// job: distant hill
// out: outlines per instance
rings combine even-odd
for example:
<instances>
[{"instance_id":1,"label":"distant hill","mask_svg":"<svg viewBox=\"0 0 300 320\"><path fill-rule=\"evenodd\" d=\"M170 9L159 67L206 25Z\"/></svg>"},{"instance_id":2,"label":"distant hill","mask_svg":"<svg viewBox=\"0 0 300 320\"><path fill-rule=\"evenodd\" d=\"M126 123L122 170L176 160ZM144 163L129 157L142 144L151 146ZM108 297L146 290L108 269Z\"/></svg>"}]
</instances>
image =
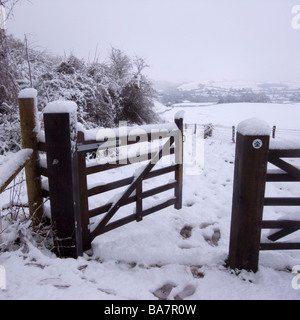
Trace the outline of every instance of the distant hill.
<instances>
[{"instance_id":1,"label":"distant hill","mask_svg":"<svg viewBox=\"0 0 300 320\"><path fill-rule=\"evenodd\" d=\"M196 82L188 83L178 85L176 84L159 89L159 100L166 105L171 105L188 102L195 103L236 103L245 102L268 103L266 102L283 103L300 102L300 84L294 83L279 83L255 82L233 81L200 81Z\"/></svg>"}]
</instances>

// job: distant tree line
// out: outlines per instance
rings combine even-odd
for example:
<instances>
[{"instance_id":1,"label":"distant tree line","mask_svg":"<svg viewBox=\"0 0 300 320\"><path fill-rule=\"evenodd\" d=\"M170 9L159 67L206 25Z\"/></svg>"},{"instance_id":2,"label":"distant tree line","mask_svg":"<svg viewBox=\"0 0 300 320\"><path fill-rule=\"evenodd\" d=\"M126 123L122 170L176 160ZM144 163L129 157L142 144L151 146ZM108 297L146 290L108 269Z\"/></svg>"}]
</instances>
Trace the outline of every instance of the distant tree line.
<instances>
[{"instance_id":1,"label":"distant tree line","mask_svg":"<svg viewBox=\"0 0 300 320\"><path fill-rule=\"evenodd\" d=\"M270 102L270 99L265 93L261 92L256 93L251 90L247 90L247 92L243 92L239 94L234 95L230 94L223 96L222 95L219 99L219 104L228 103L266 103Z\"/></svg>"},{"instance_id":2,"label":"distant tree line","mask_svg":"<svg viewBox=\"0 0 300 320\"><path fill-rule=\"evenodd\" d=\"M200 89L190 90L184 90L174 87L164 91L160 93L159 98L162 103L168 105L179 103L186 101L199 103L204 102L213 102L221 104L224 103L239 103L244 102L261 103L265 103L270 102L270 98L263 92L255 92L250 89L243 89L231 90L227 92L220 93L217 89L211 90L204 87Z\"/></svg>"}]
</instances>

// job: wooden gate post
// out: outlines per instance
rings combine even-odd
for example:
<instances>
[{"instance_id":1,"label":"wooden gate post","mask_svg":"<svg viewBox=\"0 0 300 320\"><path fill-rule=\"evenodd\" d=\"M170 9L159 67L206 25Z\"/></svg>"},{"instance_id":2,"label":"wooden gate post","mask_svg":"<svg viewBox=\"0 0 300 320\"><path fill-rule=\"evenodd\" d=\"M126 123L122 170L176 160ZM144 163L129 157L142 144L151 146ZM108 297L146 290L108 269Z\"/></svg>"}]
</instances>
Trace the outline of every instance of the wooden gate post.
<instances>
[{"instance_id":1,"label":"wooden gate post","mask_svg":"<svg viewBox=\"0 0 300 320\"><path fill-rule=\"evenodd\" d=\"M19 94L19 108L22 143L22 147L25 149L32 149L33 151L31 159L25 168L26 179L28 198L30 216L33 222L33 226L37 226L41 222L43 215L43 202L39 160L38 141L37 137L39 129L39 125L37 113L37 107L36 103L37 99L37 92L33 89L24 89Z\"/></svg>"},{"instance_id":2,"label":"wooden gate post","mask_svg":"<svg viewBox=\"0 0 300 320\"><path fill-rule=\"evenodd\" d=\"M52 222L55 228L56 252L60 257L69 257L76 258L83 255L81 231L80 202L78 171L77 148L77 106L74 102L60 101L48 104L44 112L44 119L46 146L50 198Z\"/></svg>"},{"instance_id":3,"label":"wooden gate post","mask_svg":"<svg viewBox=\"0 0 300 320\"><path fill-rule=\"evenodd\" d=\"M265 187L267 168L270 134L271 130L268 125L263 122L256 119L252 119L242 122L239 126L237 136L235 168L231 227L229 257L229 266L233 269L243 269L256 272L258 269L258 262L260 246L261 231L264 201Z\"/></svg>"},{"instance_id":4,"label":"wooden gate post","mask_svg":"<svg viewBox=\"0 0 300 320\"><path fill-rule=\"evenodd\" d=\"M183 195L182 197L183 189L183 129L184 131L183 118L181 117L179 118L175 118L175 122L179 130L180 131L178 136L175 141L175 145L176 151L175 155L177 166L177 168L175 172L175 178L177 182L177 185L175 189L176 202L174 206L177 210L183 209L182 208L182 201Z\"/></svg>"}]
</instances>

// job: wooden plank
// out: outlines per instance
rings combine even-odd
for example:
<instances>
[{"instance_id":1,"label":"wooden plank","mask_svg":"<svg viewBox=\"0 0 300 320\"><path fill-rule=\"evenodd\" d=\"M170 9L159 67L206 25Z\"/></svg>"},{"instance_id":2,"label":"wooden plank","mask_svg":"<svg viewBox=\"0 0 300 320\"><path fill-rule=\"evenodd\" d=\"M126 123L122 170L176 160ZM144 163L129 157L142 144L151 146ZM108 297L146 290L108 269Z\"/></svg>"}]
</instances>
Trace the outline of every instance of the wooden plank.
<instances>
[{"instance_id":1,"label":"wooden plank","mask_svg":"<svg viewBox=\"0 0 300 320\"><path fill-rule=\"evenodd\" d=\"M266 182L295 182L299 180L286 173L268 173L266 178Z\"/></svg>"},{"instance_id":2,"label":"wooden plank","mask_svg":"<svg viewBox=\"0 0 300 320\"><path fill-rule=\"evenodd\" d=\"M45 198L50 198L50 194L48 190L42 189L42 197Z\"/></svg>"},{"instance_id":3,"label":"wooden plank","mask_svg":"<svg viewBox=\"0 0 300 320\"><path fill-rule=\"evenodd\" d=\"M100 193L110 191L119 188L124 187L132 183L132 182L134 178L133 177L129 177L121 180L115 181L99 186L94 187L90 189L89 189L88 193L89 197L94 196ZM144 179L144 180L148 180L162 175L170 173L175 171L175 170L178 165L171 165L173 166L166 167L156 170L149 172L149 173Z\"/></svg>"},{"instance_id":4,"label":"wooden plank","mask_svg":"<svg viewBox=\"0 0 300 320\"><path fill-rule=\"evenodd\" d=\"M111 208L112 204L113 203L108 203L104 205L97 208L96 208L89 210L89 217L92 218L105 213ZM133 202L136 200L134 199L132 202Z\"/></svg>"},{"instance_id":5,"label":"wooden plank","mask_svg":"<svg viewBox=\"0 0 300 320\"><path fill-rule=\"evenodd\" d=\"M179 210L182 209L182 205L183 183L183 129L183 120L182 118L180 119L175 119L175 122L178 128L180 133L176 138L176 162L178 165L175 171L175 179L177 182L176 188L175 189L174 194L176 198L175 209Z\"/></svg>"},{"instance_id":6,"label":"wooden plank","mask_svg":"<svg viewBox=\"0 0 300 320\"><path fill-rule=\"evenodd\" d=\"M89 175L102 172L105 171L122 167L133 164L134 163L140 163L138 162L130 162L139 158L136 157L129 157L131 158L127 158L126 163L119 164L117 160L116 163L111 164L97 165L89 167L86 168L86 174ZM163 155L165 156L174 154L174 148L170 148L170 153ZM153 153L151 152L150 151L147 155L149 160L153 158ZM124 161L124 160L125 159L121 160Z\"/></svg>"},{"instance_id":7,"label":"wooden plank","mask_svg":"<svg viewBox=\"0 0 300 320\"><path fill-rule=\"evenodd\" d=\"M86 168L86 154L77 152L78 165L79 179L79 185L80 203L81 225L82 231L81 229L83 251L91 250L91 243L89 227L89 213L88 192L87 177L84 173ZM78 132L77 139L77 143L82 143L84 140L84 136L83 132Z\"/></svg>"},{"instance_id":8,"label":"wooden plank","mask_svg":"<svg viewBox=\"0 0 300 320\"><path fill-rule=\"evenodd\" d=\"M142 199L149 197L154 195L171 189L175 187L176 183L177 182L173 182L165 185L145 191L142 194ZM100 207L93 209L89 211L89 217L92 218L104 213L105 213L110 209L113 204L114 203L110 202ZM131 196L119 206L122 207L132 203L136 202L136 194Z\"/></svg>"},{"instance_id":9,"label":"wooden plank","mask_svg":"<svg viewBox=\"0 0 300 320\"><path fill-rule=\"evenodd\" d=\"M261 243L260 246L260 250L264 251L267 250L299 250L300 248L300 243Z\"/></svg>"},{"instance_id":10,"label":"wooden plank","mask_svg":"<svg viewBox=\"0 0 300 320\"><path fill-rule=\"evenodd\" d=\"M137 222L141 222L143 219L143 214L142 216L143 208L143 203L142 199L143 191L143 181L142 181L137 185L136 192L136 220Z\"/></svg>"},{"instance_id":11,"label":"wooden plank","mask_svg":"<svg viewBox=\"0 0 300 320\"><path fill-rule=\"evenodd\" d=\"M118 220L110 223L105 226L100 230L98 235L99 235L103 234L120 227L129 223L132 222L136 221L136 214L134 214ZM174 205L177 199L173 198L153 207L143 211L142 214L143 217L147 216L161 210Z\"/></svg>"},{"instance_id":12,"label":"wooden plank","mask_svg":"<svg viewBox=\"0 0 300 320\"><path fill-rule=\"evenodd\" d=\"M296 226L300 228L300 221L288 220L266 220L262 222L262 229L275 229L288 228L294 226Z\"/></svg>"},{"instance_id":13,"label":"wooden plank","mask_svg":"<svg viewBox=\"0 0 300 320\"><path fill-rule=\"evenodd\" d=\"M114 139L108 139L105 141L99 141L93 140L85 141L78 146L78 152L95 152L99 150L103 150L109 148L107 149L123 146L127 146L140 143L143 142L152 142L159 139L169 137L167 136L171 134L167 132L162 132L162 135L156 134L151 135L151 133L147 133L147 140L142 142L139 136L136 137L136 140L128 140L128 136L122 136L121 138L117 137Z\"/></svg>"},{"instance_id":14,"label":"wooden plank","mask_svg":"<svg viewBox=\"0 0 300 320\"><path fill-rule=\"evenodd\" d=\"M276 241L282 238L299 230L300 229L300 225L299 227L295 226L291 226L283 229L272 234L273 235L268 236L268 239L272 241Z\"/></svg>"},{"instance_id":15,"label":"wooden plank","mask_svg":"<svg viewBox=\"0 0 300 320\"><path fill-rule=\"evenodd\" d=\"M80 145L85 145L85 146L89 145L93 146L91 145L101 144L107 142L116 142L117 147L118 146L123 145L131 145L136 144L141 142L139 141L141 140L137 139L134 141L130 140L129 142L128 139L128 134L125 136L117 136L113 138L105 140L105 141L90 140L86 140ZM147 141L150 142L154 140L150 133L147 133ZM98 147L94 147L96 148L92 151L97 151L98 149ZM159 137L155 138L158 139L159 139Z\"/></svg>"},{"instance_id":16,"label":"wooden plank","mask_svg":"<svg viewBox=\"0 0 300 320\"><path fill-rule=\"evenodd\" d=\"M285 198L281 197L273 198L266 197L264 200L264 206L300 206L300 198Z\"/></svg>"},{"instance_id":17,"label":"wooden plank","mask_svg":"<svg viewBox=\"0 0 300 320\"><path fill-rule=\"evenodd\" d=\"M175 182L170 183L154 188L143 192L142 197L144 199L151 196L167 191L172 189L176 188L177 184L176 180Z\"/></svg>"},{"instance_id":18,"label":"wooden plank","mask_svg":"<svg viewBox=\"0 0 300 320\"><path fill-rule=\"evenodd\" d=\"M51 214L52 222L55 227L55 234L56 252L59 257L71 257L76 258L83 254L82 245L81 226L80 203L78 172L78 160L76 154L72 149L72 145L75 141L76 137L71 133L73 132L70 127L72 114L66 113L44 113L45 132L47 155L47 165L49 176L49 186L50 194Z\"/></svg>"},{"instance_id":19,"label":"wooden plank","mask_svg":"<svg viewBox=\"0 0 300 320\"><path fill-rule=\"evenodd\" d=\"M89 217L92 218L102 214L107 213L112 206L114 204L111 202L100 207L90 210L89 211ZM132 203L136 202L136 196L134 193L134 195L127 198L120 206L121 207L125 206Z\"/></svg>"},{"instance_id":20,"label":"wooden plank","mask_svg":"<svg viewBox=\"0 0 300 320\"><path fill-rule=\"evenodd\" d=\"M134 177L130 177L124 179L105 184L104 185L96 186L88 190L88 196L94 196L98 194L116 189L122 187L126 186L132 183ZM166 167L156 170L152 171L142 180L148 180L156 177L159 176L173 172L174 172L178 165L173 165L171 166Z\"/></svg>"},{"instance_id":21,"label":"wooden plank","mask_svg":"<svg viewBox=\"0 0 300 320\"><path fill-rule=\"evenodd\" d=\"M10 178L3 183L3 185L1 185L0 190L0 195L9 185L17 176L31 160L32 159L29 159L27 160L22 164L21 165Z\"/></svg>"},{"instance_id":22,"label":"wooden plank","mask_svg":"<svg viewBox=\"0 0 300 320\"><path fill-rule=\"evenodd\" d=\"M38 142L38 150L41 152L46 152L46 143L42 142Z\"/></svg>"},{"instance_id":23,"label":"wooden plank","mask_svg":"<svg viewBox=\"0 0 300 320\"><path fill-rule=\"evenodd\" d=\"M161 210L170 206L171 206L175 205L176 201L176 200L175 196L174 198L168 200L162 203L147 209L143 211L143 215L144 217L151 214Z\"/></svg>"},{"instance_id":24,"label":"wooden plank","mask_svg":"<svg viewBox=\"0 0 300 320\"><path fill-rule=\"evenodd\" d=\"M166 152L174 142L174 137L170 137L170 138L160 149L160 150L147 165L142 173L137 176L132 183L127 189L116 203L111 207L106 215L95 229L91 235L92 239L93 239L98 235L101 230L110 220L118 210L122 204L132 193L136 188L137 186L143 179L152 169Z\"/></svg>"},{"instance_id":25,"label":"wooden plank","mask_svg":"<svg viewBox=\"0 0 300 320\"><path fill-rule=\"evenodd\" d=\"M127 178L102 185L94 187L88 190L88 195L89 197L92 196L105 192L109 191L122 187L126 186L132 183L134 177L131 177Z\"/></svg>"},{"instance_id":26,"label":"wooden plank","mask_svg":"<svg viewBox=\"0 0 300 320\"><path fill-rule=\"evenodd\" d=\"M40 172L40 167L39 163L40 157L38 149L38 143L37 132L36 128L38 128L39 124L37 120L37 107L34 98L22 98L18 100L19 102L19 107L20 121L22 141L22 147L25 149L32 149L33 153L30 161L25 168L27 191L29 207L29 212L34 226L39 226L40 222L42 221L44 212L43 207L43 202L41 181Z\"/></svg>"},{"instance_id":27,"label":"wooden plank","mask_svg":"<svg viewBox=\"0 0 300 320\"><path fill-rule=\"evenodd\" d=\"M143 179L145 180L150 179L158 176L170 173L175 171L178 165L173 165L166 167L152 171Z\"/></svg>"},{"instance_id":28,"label":"wooden plank","mask_svg":"<svg viewBox=\"0 0 300 320\"><path fill-rule=\"evenodd\" d=\"M283 170L298 181L300 181L300 170L294 166L281 159L274 156L269 156L269 160L268 161L279 168Z\"/></svg>"},{"instance_id":29,"label":"wooden plank","mask_svg":"<svg viewBox=\"0 0 300 320\"><path fill-rule=\"evenodd\" d=\"M104 234L115 229L125 225L132 222L136 221L136 214L133 214L118 220L110 223L104 227L100 230L98 235Z\"/></svg>"},{"instance_id":30,"label":"wooden plank","mask_svg":"<svg viewBox=\"0 0 300 320\"><path fill-rule=\"evenodd\" d=\"M300 156L300 149L289 150L287 149L282 150L274 149L270 149L269 152L270 157L274 157L272 156L283 158L299 158Z\"/></svg>"},{"instance_id":31,"label":"wooden plank","mask_svg":"<svg viewBox=\"0 0 300 320\"><path fill-rule=\"evenodd\" d=\"M257 271L258 267L260 241L261 237L261 229L264 203L265 189L265 185L267 170L269 144L270 136L245 136L238 132L237 134L234 179L232 214L230 238L229 259L229 264L232 269L241 269ZM254 142L258 140L262 142L257 150Z\"/></svg>"},{"instance_id":32,"label":"wooden plank","mask_svg":"<svg viewBox=\"0 0 300 320\"><path fill-rule=\"evenodd\" d=\"M45 177L48 177L48 169L43 167L40 167L40 174Z\"/></svg>"}]
</instances>

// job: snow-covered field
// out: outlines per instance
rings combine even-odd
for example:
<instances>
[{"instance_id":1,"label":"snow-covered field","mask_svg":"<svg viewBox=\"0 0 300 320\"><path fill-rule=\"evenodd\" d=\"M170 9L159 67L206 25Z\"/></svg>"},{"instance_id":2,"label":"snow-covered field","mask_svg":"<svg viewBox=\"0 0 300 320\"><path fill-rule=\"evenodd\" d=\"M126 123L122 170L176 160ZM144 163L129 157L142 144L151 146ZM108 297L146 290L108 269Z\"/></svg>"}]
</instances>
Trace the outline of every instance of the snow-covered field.
<instances>
[{"instance_id":1,"label":"snow-covered field","mask_svg":"<svg viewBox=\"0 0 300 320\"><path fill-rule=\"evenodd\" d=\"M172 299L291 299L295 300L300 299L300 290L293 289L292 282L295 276L291 271L293 267L300 264L300 251L272 251L260 253L259 271L255 274L244 271L236 273L225 267L225 262L228 256L235 147L231 140L230 128L249 117L258 117L279 128L293 130L299 129L300 105L252 104L213 105L185 108L185 122L192 124L214 123L216 129L212 137L205 140L204 171L201 175L184 177L183 210L177 211L171 207L147 217L140 223L133 223L96 238L93 243L93 253L77 259L58 259L46 249L36 248L27 236L26 244L14 246L12 250L0 253L0 265L4 266L6 271L6 291L0 291L0 300L17 299L90 299L113 300L149 300L161 298ZM297 195L299 183L276 183L268 188L267 192L274 196L280 194ZM296 216L296 208L268 208L267 212L268 218L277 219L288 214ZM173 121L174 114L183 107L179 107L160 114L166 121ZM15 234L19 232L26 234L26 222L11 227L10 232ZM0 196L0 205L4 206L10 199L10 190ZM128 174L126 167L110 174L112 179L120 174ZM8 239L9 233L4 230L1 235L3 243ZM26 188L21 191L21 199L26 202ZM164 111L164 106L157 103L156 107L159 113ZM300 241L300 235L298 231L290 237ZM96 198L91 201L97 202Z\"/></svg>"}]
</instances>

